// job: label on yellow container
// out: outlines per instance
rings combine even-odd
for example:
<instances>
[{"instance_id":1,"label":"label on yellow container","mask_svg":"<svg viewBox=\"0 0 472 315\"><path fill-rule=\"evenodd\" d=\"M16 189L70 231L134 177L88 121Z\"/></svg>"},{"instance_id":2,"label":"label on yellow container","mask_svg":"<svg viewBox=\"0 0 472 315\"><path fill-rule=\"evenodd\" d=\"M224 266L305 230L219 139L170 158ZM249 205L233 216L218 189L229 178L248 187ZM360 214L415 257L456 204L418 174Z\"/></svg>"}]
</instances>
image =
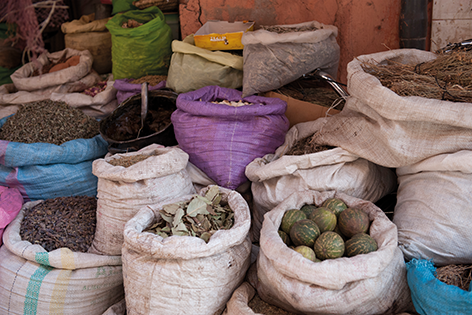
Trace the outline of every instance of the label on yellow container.
<instances>
[{"instance_id":1,"label":"label on yellow container","mask_svg":"<svg viewBox=\"0 0 472 315\"><path fill-rule=\"evenodd\" d=\"M244 32L254 30L254 22L244 21L229 22L225 21L207 21L194 35L195 46L211 50L240 50L244 47L241 42L241 39Z\"/></svg>"}]
</instances>

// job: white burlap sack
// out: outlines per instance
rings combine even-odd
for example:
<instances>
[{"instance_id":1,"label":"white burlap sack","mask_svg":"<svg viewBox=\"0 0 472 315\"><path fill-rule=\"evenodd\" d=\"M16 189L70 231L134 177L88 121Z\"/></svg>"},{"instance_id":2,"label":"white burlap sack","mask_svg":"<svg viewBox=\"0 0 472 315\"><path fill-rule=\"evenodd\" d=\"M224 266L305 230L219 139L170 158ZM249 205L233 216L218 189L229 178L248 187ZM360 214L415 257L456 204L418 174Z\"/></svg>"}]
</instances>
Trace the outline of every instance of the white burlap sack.
<instances>
[{"instance_id":1,"label":"white burlap sack","mask_svg":"<svg viewBox=\"0 0 472 315\"><path fill-rule=\"evenodd\" d=\"M126 304L129 314L178 314L201 315L217 315L222 313L234 290L242 283L250 263L251 243L248 234L250 226L250 214L248 205L241 195L235 191L219 187L220 191L234 213L234 224L231 229L217 231L210 239L208 243L199 238L190 236L171 236L165 239L155 234L142 231L161 218L158 212L166 202L143 208L126 224L124 233L125 239L122 254ZM172 203L190 200L193 194L167 201ZM207 189L202 189L200 193L203 196Z\"/></svg>"},{"instance_id":2,"label":"white burlap sack","mask_svg":"<svg viewBox=\"0 0 472 315\"><path fill-rule=\"evenodd\" d=\"M311 190L323 191L328 190L334 190L345 193L351 196L375 202L394 190L397 185L395 172L391 170L368 161L339 147L315 153L302 155L284 155L299 140L311 135L317 131L316 121L297 124L288 131L283 145L276 150L275 154L269 154L261 158L257 158L247 166L245 174L252 182L253 205L252 214L252 228L251 235L254 240L258 240L265 213L271 210L291 194L296 191Z\"/></svg>"},{"instance_id":3,"label":"white burlap sack","mask_svg":"<svg viewBox=\"0 0 472 315\"><path fill-rule=\"evenodd\" d=\"M112 255L120 255L123 243L123 232L126 222L136 214L141 207L196 192L186 168L188 161L188 154L177 147L166 147L156 144L152 144L136 152L108 155L104 158L95 160L92 166L92 173L98 177L97 192L97 225L92 250L98 253ZM149 155L150 157L129 167L119 166L113 166L109 161L126 157L138 156L139 155Z\"/></svg>"},{"instance_id":4,"label":"white burlap sack","mask_svg":"<svg viewBox=\"0 0 472 315\"><path fill-rule=\"evenodd\" d=\"M310 21L301 23L274 26L294 30L287 32L280 33L262 29L243 33L241 42L244 46L243 53L243 86L242 93L243 97L277 89L300 78L305 74L319 68L336 78L340 53L340 48L336 40L338 30L336 26L323 24L316 21ZM295 31L298 29L306 29L303 31Z\"/></svg>"},{"instance_id":5,"label":"white burlap sack","mask_svg":"<svg viewBox=\"0 0 472 315\"><path fill-rule=\"evenodd\" d=\"M320 131L317 140L322 144L329 144L333 146L339 146L361 157L380 165L394 168L407 166L438 154L453 152L464 149L472 150L472 103L453 102L414 96L404 97L400 96L388 88L383 86L377 78L365 72L361 66L363 62L370 62L382 64L389 60L406 64L417 64L436 59L436 54L426 51L414 49L399 49L389 51L360 56L351 61L347 67L348 92L350 94L341 112L331 117L318 119Z\"/></svg>"},{"instance_id":6,"label":"white burlap sack","mask_svg":"<svg viewBox=\"0 0 472 315\"><path fill-rule=\"evenodd\" d=\"M103 313L109 307L124 298L124 294L121 256L115 256L97 255L88 253L74 252L67 248L61 248L48 252L41 245L35 245L21 239L20 232L21 222L24 216L24 209L32 207L42 202L42 200L25 203L22 210L6 229L3 238L4 244L0 249L0 314L77 314L98 315Z\"/></svg>"},{"instance_id":7,"label":"white burlap sack","mask_svg":"<svg viewBox=\"0 0 472 315\"><path fill-rule=\"evenodd\" d=\"M383 211L370 202L332 191L319 192L315 191L295 192L270 212L266 213L261 232L259 255L257 261L257 280L256 289L260 298L270 304L275 305L288 311L302 313L307 315L322 314L397 314L406 309L411 300L406 275L406 268L402 252L398 247L397 228L387 217ZM340 198L350 207L359 208L368 214L371 221L370 234L376 241L379 247L377 251L362 255L312 262L285 245L277 232L284 214L288 209L299 208L305 204L314 204L319 206L327 199L333 197Z\"/></svg>"},{"instance_id":8,"label":"white burlap sack","mask_svg":"<svg viewBox=\"0 0 472 315\"><path fill-rule=\"evenodd\" d=\"M100 76L94 71L90 71L87 75L76 81L64 84L53 86L47 88L31 91L18 90L13 84L5 84L0 87L0 118L8 116L17 112L20 105L27 103L50 99L52 94L57 93L61 95L67 93L82 91L86 88L94 85L100 80Z\"/></svg>"},{"instance_id":9,"label":"white burlap sack","mask_svg":"<svg viewBox=\"0 0 472 315\"><path fill-rule=\"evenodd\" d=\"M108 79L106 89L94 96L87 95L83 93L52 93L50 97L51 101L62 101L66 103L70 106L82 110L87 115L99 119L103 119L110 115L119 105L116 97L117 91L113 86L114 82L113 76L111 74Z\"/></svg>"},{"instance_id":10,"label":"white burlap sack","mask_svg":"<svg viewBox=\"0 0 472 315\"><path fill-rule=\"evenodd\" d=\"M30 91L41 90L70 83L78 82L84 77L91 72L92 68L93 58L91 54L88 50L81 51L69 48L65 48L64 50L51 53L47 52L42 54L34 61L32 61L24 65L11 75L11 79L16 88L20 91ZM37 76L32 76L35 70L36 70L52 63L57 63L63 58L68 59L74 56L80 56L80 60L78 64L52 73L47 73ZM82 86L82 90L86 88Z\"/></svg>"},{"instance_id":11,"label":"white burlap sack","mask_svg":"<svg viewBox=\"0 0 472 315\"><path fill-rule=\"evenodd\" d=\"M399 184L393 221L398 227L399 246L408 260L414 258L432 260L435 266L451 264L472 264L472 252L469 247L472 242L472 231L470 227L472 220L472 212L470 208L472 201L471 189L472 185L472 151L464 150L455 153L438 155L415 164L397 169Z\"/></svg>"},{"instance_id":12,"label":"white burlap sack","mask_svg":"<svg viewBox=\"0 0 472 315\"><path fill-rule=\"evenodd\" d=\"M233 293L231 299L227 302L225 312L222 314L227 315L258 315L247 305L252 299L255 295L256 291L248 282L243 282L241 286L236 289Z\"/></svg>"}]
</instances>

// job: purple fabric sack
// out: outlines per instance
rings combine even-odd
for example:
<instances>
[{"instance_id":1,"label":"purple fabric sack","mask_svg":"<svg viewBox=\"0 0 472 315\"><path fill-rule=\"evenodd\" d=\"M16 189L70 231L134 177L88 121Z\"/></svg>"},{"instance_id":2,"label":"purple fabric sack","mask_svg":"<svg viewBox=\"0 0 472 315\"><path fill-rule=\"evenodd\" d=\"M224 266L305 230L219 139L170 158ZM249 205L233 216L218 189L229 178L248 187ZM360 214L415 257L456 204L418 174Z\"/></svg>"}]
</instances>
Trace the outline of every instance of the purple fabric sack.
<instances>
[{"instance_id":1,"label":"purple fabric sack","mask_svg":"<svg viewBox=\"0 0 472 315\"><path fill-rule=\"evenodd\" d=\"M137 94L141 94L141 84L135 84L129 83L135 80L131 78L124 79L117 79L114 83L114 87L117 91L116 97L119 105L128 98ZM164 80L153 86L148 85L148 91L162 89L166 87L166 81Z\"/></svg>"},{"instance_id":2,"label":"purple fabric sack","mask_svg":"<svg viewBox=\"0 0 472 315\"><path fill-rule=\"evenodd\" d=\"M248 180L245 174L245 167L256 158L275 152L278 147L284 143L286 133L289 127L289 122L285 115L287 103L281 99L258 96L249 96L242 99L242 92L233 89L216 86L208 86L197 90L180 94L176 101L177 110L172 114L171 118L176 138L181 149L189 154L189 161L200 169L220 186L230 189L235 189ZM219 102L224 100L248 102L252 104L238 107L212 103L214 101Z\"/></svg>"}]
</instances>

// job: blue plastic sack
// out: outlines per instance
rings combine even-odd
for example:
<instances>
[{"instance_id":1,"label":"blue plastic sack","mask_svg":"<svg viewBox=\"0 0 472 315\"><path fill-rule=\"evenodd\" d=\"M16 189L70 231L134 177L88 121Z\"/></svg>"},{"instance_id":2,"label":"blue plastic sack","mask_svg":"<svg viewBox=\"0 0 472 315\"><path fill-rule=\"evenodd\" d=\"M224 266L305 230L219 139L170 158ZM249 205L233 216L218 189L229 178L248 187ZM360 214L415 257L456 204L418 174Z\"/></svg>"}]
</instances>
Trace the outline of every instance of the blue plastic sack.
<instances>
[{"instance_id":1,"label":"blue plastic sack","mask_svg":"<svg viewBox=\"0 0 472 315\"><path fill-rule=\"evenodd\" d=\"M471 288L469 285L469 291L465 291L456 286L443 283L435 277L436 269L431 261L425 260L413 259L406 264L407 272L407 279L410 290L413 303L417 312L422 315L459 315L472 314L472 295Z\"/></svg>"},{"instance_id":2,"label":"blue plastic sack","mask_svg":"<svg viewBox=\"0 0 472 315\"><path fill-rule=\"evenodd\" d=\"M284 143L286 133L289 127L289 122L285 115L287 103L281 99L258 96L250 96L242 99L242 92L235 89L213 86L207 86L194 91L180 94L176 101L177 110L171 116L175 135L180 148L189 154L189 161L195 165L220 186L230 189L235 189L248 180L245 174L245 167L256 158L275 152L278 147ZM232 101L244 101L253 104L237 107L215 103L223 100Z\"/></svg>"},{"instance_id":3,"label":"blue plastic sack","mask_svg":"<svg viewBox=\"0 0 472 315\"><path fill-rule=\"evenodd\" d=\"M104 157L108 151L108 143L98 134L95 138L71 140L60 145L45 143L34 143L30 144L0 140L0 185L19 189L25 201L32 201L50 199L69 196L96 196L98 179L92 172L92 164L95 159ZM5 123L8 117L0 119L0 128Z\"/></svg>"}]
</instances>

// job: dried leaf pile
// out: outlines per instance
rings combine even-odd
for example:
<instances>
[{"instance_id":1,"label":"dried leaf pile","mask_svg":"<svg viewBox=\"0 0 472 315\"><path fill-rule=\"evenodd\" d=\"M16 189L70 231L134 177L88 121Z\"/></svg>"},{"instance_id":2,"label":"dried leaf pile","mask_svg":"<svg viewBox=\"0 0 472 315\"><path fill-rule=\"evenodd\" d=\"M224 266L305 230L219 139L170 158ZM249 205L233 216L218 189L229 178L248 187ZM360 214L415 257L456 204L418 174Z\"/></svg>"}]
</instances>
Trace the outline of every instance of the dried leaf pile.
<instances>
[{"instance_id":1,"label":"dried leaf pile","mask_svg":"<svg viewBox=\"0 0 472 315\"><path fill-rule=\"evenodd\" d=\"M108 163L114 166L122 166L126 168L130 166L145 160L154 155L149 155L139 154L141 155L124 156L110 160Z\"/></svg>"},{"instance_id":2,"label":"dried leaf pile","mask_svg":"<svg viewBox=\"0 0 472 315\"><path fill-rule=\"evenodd\" d=\"M373 62L363 62L361 66L365 72L370 74L379 79L382 85L390 89L394 92L401 96L418 96L427 98L459 102L472 102L472 51L452 51L452 52L438 54L436 59L430 61L417 64L404 64L390 60L387 60L385 64L377 64Z\"/></svg>"},{"instance_id":3,"label":"dried leaf pile","mask_svg":"<svg viewBox=\"0 0 472 315\"><path fill-rule=\"evenodd\" d=\"M95 197L81 196L74 196L70 197L59 197L52 199L47 199L29 209L25 209L24 216L20 228L20 235L22 240L28 241L33 244L39 244L48 251L50 251L60 248L65 247L75 252L87 252L92 243L94 237L96 225L96 219L97 201Z\"/></svg>"},{"instance_id":4,"label":"dried leaf pile","mask_svg":"<svg viewBox=\"0 0 472 315\"><path fill-rule=\"evenodd\" d=\"M63 102L46 100L23 104L19 109L16 114L8 118L0 130L0 139L6 141L26 143L35 143L40 142L60 145L65 142L82 138L87 139L92 138L99 134L99 123L95 118L85 115L81 110L72 107Z\"/></svg>"},{"instance_id":5,"label":"dried leaf pile","mask_svg":"<svg viewBox=\"0 0 472 315\"><path fill-rule=\"evenodd\" d=\"M133 84L141 84L145 82L148 82L150 86L154 86L161 82L166 80L167 78L167 76L163 75L148 75L131 81L130 83Z\"/></svg>"},{"instance_id":6,"label":"dried leaf pile","mask_svg":"<svg viewBox=\"0 0 472 315\"><path fill-rule=\"evenodd\" d=\"M325 145L321 145L316 143L314 137L314 135L310 135L297 141L285 154L286 155L302 155L314 153L332 149L336 147Z\"/></svg>"},{"instance_id":7,"label":"dried leaf pile","mask_svg":"<svg viewBox=\"0 0 472 315\"><path fill-rule=\"evenodd\" d=\"M195 195L188 201L170 204L163 206L159 212L163 220L161 220L152 226L145 230L145 232L150 232L158 235L164 238L174 235L199 237L208 243L212 235L219 230L228 230L234 225L234 213L228 204L222 204L222 197L217 186L211 186L205 196Z\"/></svg>"},{"instance_id":8,"label":"dried leaf pile","mask_svg":"<svg viewBox=\"0 0 472 315\"><path fill-rule=\"evenodd\" d=\"M447 284L456 286L466 291L468 291L469 286L472 279L472 265L458 264L460 265L447 265L436 269L436 278L442 282Z\"/></svg>"},{"instance_id":9,"label":"dried leaf pile","mask_svg":"<svg viewBox=\"0 0 472 315\"><path fill-rule=\"evenodd\" d=\"M261 26L260 29L267 30L267 31L272 32L279 34L287 33L292 32L297 32L314 31L318 30L318 28L312 25L307 25L303 26L294 27L282 26Z\"/></svg>"}]
</instances>

